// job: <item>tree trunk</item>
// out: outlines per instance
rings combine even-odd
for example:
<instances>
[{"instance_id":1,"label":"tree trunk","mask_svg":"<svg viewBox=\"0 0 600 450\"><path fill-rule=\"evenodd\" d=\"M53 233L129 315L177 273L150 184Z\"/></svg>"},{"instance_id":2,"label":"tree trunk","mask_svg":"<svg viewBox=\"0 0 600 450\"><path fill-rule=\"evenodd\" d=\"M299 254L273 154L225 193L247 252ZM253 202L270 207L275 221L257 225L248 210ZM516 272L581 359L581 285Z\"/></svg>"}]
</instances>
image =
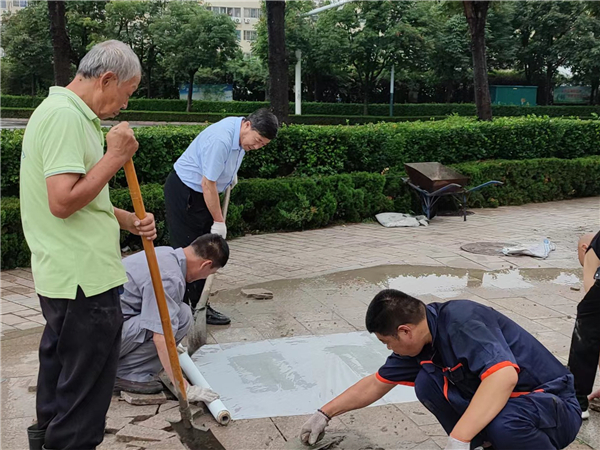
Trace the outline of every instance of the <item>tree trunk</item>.
<instances>
[{"instance_id":1,"label":"tree trunk","mask_svg":"<svg viewBox=\"0 0 600 450\"><path fill-rule=\"evenodd\" d=\"M270 102L270 79L268 76L267 79L265 83L265 92L264 101L266 102Z\"/></svg>"},{"instance_id":2,"label":"tree trunk","mask_svg":"<svg viewBox=\"0 0 600 450\"><path fill-rule=\"evenodd\" d=\"M151 77L152 71L151 66L148 66L147 71L147 98L152 98L151 91Z\"/></svg>"},{"instance_id":3,"label":"tree trunk","mask_svg":"<svg viewBox=\"0 0 600 450\"><path fill-rule=\"evenodd\" d=\"M600 77L596 76L593 76L591 80L591 90L590 101L590 105L594 105L598 103L597 102L598 89L600 85Z\"/></svg>"},{"instance_id":4,"label":"tree trunk","mask_svg":"<svg viewBox=\"0 0 600 450\"><path fill-rule=\"evenodd\" d=\"M488 81L488 75L486 58L485 35L485 31L486 19L489 6L489 1L482 1L464 0L463 3L465 14L469 27L471 38L471 45L473 61L475 101L477 110L477 115L480 120L492 120L491 100Z\"/></svg>"},{"instance_id":5,"label":"tree trunk","mask_svg":"<svg viewBox=\"0 0 600 450\"><path fill-rule=\"evenodd\" d=\"M451 80L445 82L445 103L451 103L454 91L454 84Z\"/></svg>"},{"instance_id":6,"label":"tree trunk","mask_svg":"<svg viewBox=\"0 0 600 450\"><path fill-rule=\"evenodd\" d=\"M193 91L193 87L195 71L191 71L189 74L188 97L187 95L187 106L186 110L187 112L191 112L192 102Z\"/></svg>"},{"instance_id":7,"label":"tree trunk","mask_svg":"<svg viewBox=\"0 0 600 450\"><path fill-rule=\"evenodd\" d=\"M155 53L155 49L154 45L151 45L148 50L148 54L146 66L147 86L147 98L152 98L151 86L152 72L153 67L154 63Z\"/></svg>"},{"instance_id":8,"label":"tree trunk","mask_svg":"<svg viewBox=\"0 0 600 450\"><path fill-rule=\"evenodd\" d=\"M364 86L363 99L363 115L366 116L368 115L369 94L369 89L368 85L365 84Z\"/></svg>"},{"instance_id":9,"label":"tree trunk","mask_svg":"<svg viewBox=\"0 0 600 450\"><path fill-rule=\"evenodd\" d=\"M269 94L272 111L278 118L281 123L285 123L289 122L289 113L288 60L286 52L285 39L285 1L281 0L270 0L266 2L267 18L268 42L268 60L270 84Z\"/></svg>"},{"instance_id":10,"label":"tree trunk","mask_svg":"<svg viewBox=\"0 0 600 450\"><path fill-rule=\"evenodd\" d=\"M50 31L53 47L54 73L55 85L60 86L66 86L70 81L71 76L70 72L71 70L70 63L71 47L69 37L66 30L65 13L65 1L48 1L48 7L50 23Z\"/></svg>"},{"instance_id":11,"label":"tree trunk","mask_svg":"<svg viewBox=\"0 0 600 450\"><path fill-rule=\"evenodd\" d=\"M33 74L31 74L31 96L34 97L35 97L36 93L35 82L35 75Z\"/></svg>"},{"instance_id":12,"label":"tree trunk","mask_svg":"<svg viewBox=\"0 0 600 450\"><path fill-rule=\"evenodd\" d=\"M554 70L550 67L552 66L547 66L545 91L546 105L550 105L553 103L552 90L552 80L554 72Z\"/></svg>"}]
</instances>

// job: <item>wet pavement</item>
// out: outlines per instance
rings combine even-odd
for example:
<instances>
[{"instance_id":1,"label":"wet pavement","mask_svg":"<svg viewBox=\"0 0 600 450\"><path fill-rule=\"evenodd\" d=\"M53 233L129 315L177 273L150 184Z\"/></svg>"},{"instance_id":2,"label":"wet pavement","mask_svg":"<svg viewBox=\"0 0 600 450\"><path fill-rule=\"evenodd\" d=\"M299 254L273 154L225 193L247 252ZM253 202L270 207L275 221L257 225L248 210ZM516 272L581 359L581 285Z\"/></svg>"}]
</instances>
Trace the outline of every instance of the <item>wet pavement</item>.
<instances>
[{"instance_id":1,"label":"wet pavement","mask_svg":"<svg viewBox=\"0 0 600 450\"><path fill-rule=\"evenodd\" d=\"M219 292L211 298L212 306L232 316L232 325L224 327L209 326L209 343L223 348L242 342L264 341L303 336L323 336L364 330L364 316L368 303L379 290L390 287L403 290L427 302L467 298L495 308L510 317L534 335L566 364L577 303L582 297L580 269L576 259L576 241L581 234L599 229L598 198L477 211L464 223L459 217L436 218L429 227L414 229L386 229L374 224L362 224L296 233L249 236L231 241L232 259L222 275L217 277ZM31 423L35 414L35 394L28 391L37 374L37 351L42 323L29 270L2 272L2 425L1 448L26 449L25 427ZM446 437L438 423L419 403L412 402L370 407L335 418L328 429L345 437L335 448L348 450L371 449L444 449ZM244 450L296 448L294 441L306 416L274 417L234 421L227 427L218 426L209 414L199 419L209 426L227 449ZM558 247L547 260L476 255L460 250L461 244L484 241L518 242L548 236ZM571 445L570 449L600 448L600 413L593 412L582 428L579 441ZM151 448L151 444L140 441L120 442L114 434L109 434L100 449ZM269 300L249 299L241 294L241 287L259 287L271 290L275 296Z\"/></svg>"}]
</instances>

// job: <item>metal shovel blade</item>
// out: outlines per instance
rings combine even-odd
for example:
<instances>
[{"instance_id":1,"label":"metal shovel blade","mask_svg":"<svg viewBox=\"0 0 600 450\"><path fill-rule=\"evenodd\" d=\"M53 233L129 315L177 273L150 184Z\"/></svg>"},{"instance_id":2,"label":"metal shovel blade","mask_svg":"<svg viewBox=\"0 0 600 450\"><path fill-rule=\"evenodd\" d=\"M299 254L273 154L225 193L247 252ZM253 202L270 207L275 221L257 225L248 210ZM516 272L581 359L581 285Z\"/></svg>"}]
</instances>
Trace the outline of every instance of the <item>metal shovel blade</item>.
<instances>
[{"instance_id":1,"label":"metal shovel blade","mask_svg":"<svg viewBox=\"0 0 600 450\"><path fill-rule=\"evenodd\" d=\"M194 314L194 321L187 335L187 340L188 354L192 355L207 342L206 307L201 307L199 303Z\"/></svg>"},{"instance_id":2,"label":"metal shovel blade","mask_svg":"<svg viewBox=\"0 0 600 450\"><path fill-rule=\"evenodd\" d=\"M185 423L183 420L175 422L170 422L182 441L190 450L226 450L225 448L215 436L209 428L205 426L199 426L191 422Z\"/></svg>"}]
</instances>

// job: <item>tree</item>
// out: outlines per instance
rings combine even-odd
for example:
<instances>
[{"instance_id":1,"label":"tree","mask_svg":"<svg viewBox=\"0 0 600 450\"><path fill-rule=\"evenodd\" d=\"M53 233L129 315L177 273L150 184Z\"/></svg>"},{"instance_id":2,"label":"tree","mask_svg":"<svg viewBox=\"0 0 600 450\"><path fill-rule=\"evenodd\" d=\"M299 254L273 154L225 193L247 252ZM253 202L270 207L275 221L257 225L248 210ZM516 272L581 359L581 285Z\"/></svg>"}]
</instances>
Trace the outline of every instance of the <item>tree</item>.
<instances>
[{"instance_id":1,"label":"tree","mask_svg":"<svg viewBox=\"0 0 600 450\"><path fill-rule=\"evenodd\" d=\"M157 44L163 53L165 66L171 75L176 79L185 79L188 83L188 95L187 112L191 111L194 77L200 68L219 68L224 66L226 62L235 56L238 50L234 23L227 15L213 14L200 5L194 2L168 2L162 16L155 21L150 27L151 32L155 37Z\"/></svg>"},{"instance_id":2,"label":"tree","mask_svg":"<svg viewBox=\"0 0 600 450\"><path fill-rule=\"evenodd\" d=\"M270 0L266 2L268 41L269 92L270 96L271 108L281 123L287 123L289 119L288 76L288 61L285 40L285 9L286 5L284 0Z\"/></svg>"},{"instance_id":3,"label":"tree","mask_svg":"<svg viewBox=\"0 0 600 450\"><path fill-rule=\"evenodd\" d=\"M81 60L94 44L104 40L103 32L105 24L105 13L106 1L95 1L77 0L77 1L66 1L66 23L67 31L71 45L71 52L70 57L73 64L78 67Z\"/></svg>"},{"instance_id":4,"label":"tree","mask_svg":"<svg viewBox=\"0 0 600 450\"><path fill-rule=\"evenodd\" d=\"M12 70L11 78L18 78L17 83L12 84L23 85L28 85L29 94L33 96L37 94L38 89L45 89L50 84L53 77L52 60L52 44L49 31L49 20L47 7L42 1L20 10L15 14L4 15L0 24L2 46L5 53L5 59ZM4 85L8 80L3 80Z\"/></svg>"},{"instance_id":5,"label":"tree","mask_svg":"<svg viewBox=\"0 0 600 450\"><path fill-rule=\"evenodd\" d=\"M551 103L552 97L553 80L557 73L558 68L568 63L574 56L577 51L578 37L581 33L579 18L584 12L586 6L584 2L561 1L557 2L550 1L538 2L522 1L516 3L515 26L516 32L520 39L520 47L518 53L518 57L527 77L529 83L538 85L538 103L544 105Z\"/></svg>"},{"instance_id":6,"label":"tree","mask_svg":"<svg viewBox=\"0 0 600 450\"><path fill-rule=\"evenodd\" d=\"M300 49L302 56L301 62L303 87L307 88L309 99L319 101L323 101L327 81L334 84L344 80L348 65L346 55L347 40L342 30L329 23L326 19L328 12L324 12L314 16L308 17L303 15L317 6L311 1L286 2L285 15L285 41L287 53L289 59L288 70L288 76L293 77L296 61L296 51ZM252 47L252 53L268 65L268 36L266 19L264 15L256 26L257 38Z\"/></svg>"},{"instance_id":7,"label":"tree","mask_svg":"<svg viewBox=\"0 0 600 450\"><path fill-rule=\"evenodd\" d=\"M412 25L409 19L411 15L411 9L415 7L415 2L398 2L385 0L376 2L368 1L346 3L341 10L332 11L324 17L330 28L337 28L342 31L346 45L339 48L340 51L347 50L345 57L354 71L363 94L364 114L368 114L368 108L369 98L376 83L384 71L394 65L406 69L412 66L420 57L424 41L417 28Z\"/></svg>"},{"instance_id":8,"label":"tree","mask_svg":"<svg viewBox=\"0 0 600 450\"><path fill-rule=\"evenodd\" d=\"M264 100L266 91L266 83L269 75L266 66L258 57L254 56L247 57L239 56L227 63L226 72L231 74L231 80L233 84L233 95L235 100L250 101L257 101Z\"/></svg>"},{"instance_id":9,"label":"tree","mask_svg":"<svg viewBox=\"0 0 600 450\"><path fill-rule=\"evenodd\" d=\"M470 40L468 26L463 11L459 14L454 11L432 2L422 2L420 7L430 9L423 12L428 22L426 31L428 55L427 66L443 89L443 97L445 102L451 102L456 89L460 84L472 84L472 57L469 44Z\"/></svg>"},{"instance_id":10,"label":"tree","mask_svg":"<svg viewBox=\"0 0 600 450\"><path fill-rule=\"evenodd\" d=\"M463 5L466 19L468 24L471 38L471 47L473 63L473 76L477 114L479 120L492 120L491 99L488 81L488 73L486 55L485 35L486 21L490 1L484 1L464 0Z\"/></svg>"},{"instance_id":11,"label":"tree","mask_svg":"<svg viewBox=\"0 0 600 450\"><path fill-rule=\"evenodd\" d=\"M52 39L54 63L54 75L55 85L60 86L65 86L70 82L71 76L71 66L70 62L71 48L69 37L66 30L65 11L65 1L48 1L48 10L50 22L50 32Z\"/></svg>"},{"instance_id":12,"label":"tree","mask_svg":"<svg viewBox=\"0 0 600 450\"><path fill-rule=\"evenodd\" d=\"M577 26L582 31L578 34L575 46L575 52L571 59L572 70L574 75L574 79L585 84L589 83L591 87L590 104L598 104L598 93L600 85L600 8L596 2L588 2L585 13L579 16Z\"/></svg>"},{"instance_id":13,"label":"tree","mask_svg":"<svg viewBox=\"0 0 600 450\"><path fill-rule=\"evenodd\" d=\"M152 82L154 71L158 68L159 52L155 36L150 31L151 25L161 17L165 8L165 3L161 1L114 1L106 4L106 27L104 32L107 37L120 40L130 46L139 58L142 68L142 83L145 87L145 94L149 99L153 94Z\"/></svg>"}]
</instances>

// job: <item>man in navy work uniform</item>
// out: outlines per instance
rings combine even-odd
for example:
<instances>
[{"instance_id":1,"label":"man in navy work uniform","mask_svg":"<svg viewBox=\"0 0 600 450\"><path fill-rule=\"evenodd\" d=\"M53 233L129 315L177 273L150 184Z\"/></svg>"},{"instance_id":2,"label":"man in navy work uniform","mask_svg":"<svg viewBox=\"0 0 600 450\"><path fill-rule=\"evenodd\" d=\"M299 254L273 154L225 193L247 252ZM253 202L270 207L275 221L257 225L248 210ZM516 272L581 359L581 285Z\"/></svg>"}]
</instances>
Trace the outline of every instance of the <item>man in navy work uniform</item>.
<instances>
[{"instance_id":1,"label":"man in navy work uniform","mask_svg":"<svg viewBox=\"0 0 600 450\"><path fill-rule=\"evenodd\" d=\"M532 450L563 449L574 440L581 425L581 411L575 395L572 375L541 343L511 320L493 309L467 300L458 300L428 305L399 291L390 289L378 293L369 306L366 316L366 328L393 352L377 373L364 378L317 411L302 427L301 437L304 442L315 443L332 417L354 409L365 407L381 398L397 384L414 386L419 401L434 414L449 436L445 449L459 450L492 445L495 450Z\"/></svg>"},{"instance_id":2,"label":"man in navy work uniform","mask_svg":"<svg viewBox=\"0 0 600 450\"><path fill-rule=\"evenodd\" d=\"M168 354L162 325L148 264L144 252L140 252L122 259L128 281L123 285L124 292L119 296L124 319L115 391L124 391L143 394L152 394L160 392L164 387L156 376L162 368L174 384L174 379ZM193 321L192 310L183 301L186 289L186 283L206 278L226 265L229 257L229 246L219 234L207 234L197 238L186 248L156 247L156 253L174 336L177 343L181 342L186 335ZM195 396L187 395L190 399Z\"/></svg>"},{"instance_id":3,"label":"man in navy work uniform","mask_svg":"<svg viewBox=\"0 0 600 450\"><path fill-rule=\"evenodd\" d=\"M198 236L209 233L216 233L226 238L227 230L220 203L219 194L237 183L237 174L246 151L261 149L277 136L279 125L276 116L267 109L260 109L246 118L238 117L229 117L209 126L199 134L176 162L165 184L165 195L166 217L171 243L174 248L187 246ZM186 301L194 309L201 295L205 280L200 280L187 286ZM207 324L224 325L230 323L230 319L207 305Z\"/></svg>"},{"instance_id":4,"label":"man in navy work uniform","mask_svg":"<svg viewBox=\"0 0 600 450\"><path fill-rule=\"evenodd\" d=\"M600 278L600 232L594 235L590 233L581 237L578 244L578 252L579 260L583 268L583 279L585 295L577 308L577 315L571 343L568 365L574 376L575 389L579 403L583 412L581 416L585 419L589 418L589 401L600 402L600 390L592 393L600 358Z\"/></svg>"}]
</instances>

